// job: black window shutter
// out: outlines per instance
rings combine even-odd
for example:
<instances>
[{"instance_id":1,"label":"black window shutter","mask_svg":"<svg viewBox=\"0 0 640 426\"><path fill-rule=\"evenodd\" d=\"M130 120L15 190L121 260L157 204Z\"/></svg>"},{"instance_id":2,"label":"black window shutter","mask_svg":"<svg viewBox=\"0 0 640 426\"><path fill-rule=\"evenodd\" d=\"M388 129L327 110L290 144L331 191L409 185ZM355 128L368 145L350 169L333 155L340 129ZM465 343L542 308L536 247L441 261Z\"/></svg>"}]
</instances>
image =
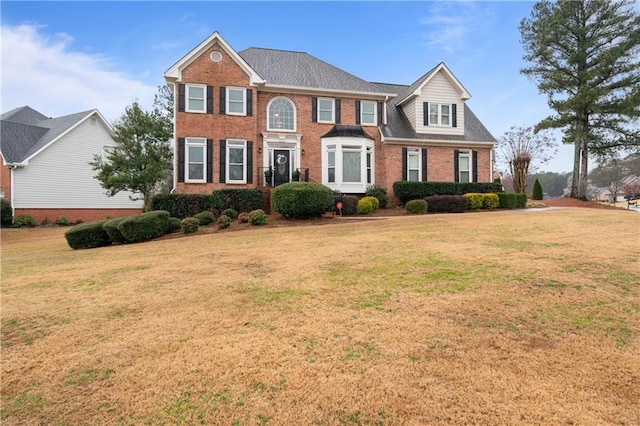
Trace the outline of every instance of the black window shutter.
<instances>
[{"instance_id":1,"label":"black window shutter","mask_svg":"<svg viewBox=\"0 0 640 426\"><path fill-rule=\"evenodd\" d=\"M247 172L246 180L248 184L254 183L253 182L253 142L251 141L247 141L247 163L246 174Z\"/></svg>"},{"instance_id":2,"label":"black window shutter","mask_svg":"<svg viewBox=\"0 0 640 426\"><path fill-rule=\"evenodd\" d=\"M423 125L425 126L429 126L429 106L428 102L423 102Z\"/></svg>"},{"instance_id":3,"label":"black window shutter","mask_svg":"<svg viewBox=\"0 0 640 426\"><path fill-rule=\"evenodd\" d=\"M207 167L206 174L207 180L206 178L207 183L213 183L213 143L212 139L207 139L206 158Z\"/></svg>"},{"instance_id":4,"label":"black window shutter","mask_svg":"<svg viewBox=\"0 0 640 426\"><path fill-rule=\"evenodd\" d=\"M177 153L178 160L178 167L177 174L178 172L177 181L180 182L185 182L185 138L178 138L178 155Z\"/></svg>"},{"instance_id":5,"label":"black window shutter","mask_svg":"<svg viewBox=\"0 0 640 426\"><path fill-rule=\"evenodd\" d=\"M383 109L383 103L381 102L377 102L377 121L378 126L381 126L383 123L382 117Z\"/></svg>"},{"instance_id":6,"label":"black window shutter","mask_svg":"<svg viewBox=\"0 0 640 426\"><path fill-rule=\"evenodd\" d=\"M339 99L335 99L335 122L336 124L340 124L341 122L341 100Z\"/></svg>"},{"instance_id":7,"label":"black window shutter","mask_svg":"<svg viewBox=\"0 0 640 426\"><path fill-rule=\"evenodd\" d=\"M359 100L355 101L355 120L357 125L361 124L361 116L360 118L361 112L361 104Z\"/></svg>"},{"instance_id":8,"label":"black window shutter","mask_svg":"<svg viewBox=\"0 0 640 426\"><path fill-rule=\"evenodd\" d=\"M226 169L226 140L220 140L220 160L219 175L219 179L220 183L225 183L226 181L225 175Z\"/></svg>"},{"instance_id":9,"label":"black window shutter","mask_svg":"<svg viewBox=\"0 0 640 426\"><path fill-rule=\"evenodd\" d=\"M457 127L457 104L452 104L451 109L452 107L452 127Z\"/></svg>"},{"instance_id":10,"label":"black window shutter","mask_svg":"<svg viewBox=\"0 0 640 426\"><path fill-rule=\"evenodd\" d=\"M252 89L247 89L246 96L246 103L247 101L246 110L247 116L252 116L253 114L253 93Z\"/></svg>"},{"instance_id":11,"label":"black window shutter","mask_svg":"<svg viewBox=\"0 0 640 426\"><path fill-rule=\"evenodd\" d=\"M407 159L408 153L408 149L406 148L402 148L402 175L401 180L406 181L408 180L408 157Z\"/></svg>"},{"instance_id":12,"label":"black window shutter","mask_svg":"<svg viewBox=\"0 0 640 426\"><path fill-rule=\"evenodd\" d=\"M312 114L311 121L313 122L317 122L317 103L318 105L317 97L312 97Z\"/></svg>"},{"instance_id":13,"label":"black window shutter","mask_svg":"<svg viewBox=\"0 0 640 426\"><path fill-rule=\"evenodd\" d=\"M459 182L459 150L454 150L454 182Z\"/></svg>"},{"instance_id":14,"label":"black window shutter","mask_svg":"<svg viewBox=\"0 0 640 426\"><path fill-rule=\"evenodd\" d=\"M212 115L213 111L213 86L207 86L207 113Z\"/></svg>"},{"instance_id":15,"label":"black window shutter","mask_svg":"<svg viewBox=\"0 0 640 426\"><path fill-rule=\"evenodd\" d=\"M178 108L179 112L184 112L185 110L185 85L183 84L179 84L178 87Z\"/></svg>"},{"instance_id":16,"label":"black window shutter","mask_svg":"<svg viewBox=\"0 0 640 426\"><path fill-rule=\"evenodd\" d=\"M226 100L226 87L220 87L220 95L219 100L220 114L225 114Z\"/></svg>"},{"instance_id":17,"label":"black window shutter","mask_svg":"<svg viewBox=\"0 0 640 426\"><path fill-rule=\"evenodd\" d=\"M427 181L427 149L423 148L421 152L422 156L422 181L425 182Z\"/></svg>"},{"instance_id":18,"label":"black window shutter","mask_svg":"<svg viewBox=\"0 0 640 426\"><path fill-rule=\"evenodd\" d=\"M477 163L477 151L472 151L472 171L473 177L472 182L478 182Z\"/></svg>"}]
</instances>

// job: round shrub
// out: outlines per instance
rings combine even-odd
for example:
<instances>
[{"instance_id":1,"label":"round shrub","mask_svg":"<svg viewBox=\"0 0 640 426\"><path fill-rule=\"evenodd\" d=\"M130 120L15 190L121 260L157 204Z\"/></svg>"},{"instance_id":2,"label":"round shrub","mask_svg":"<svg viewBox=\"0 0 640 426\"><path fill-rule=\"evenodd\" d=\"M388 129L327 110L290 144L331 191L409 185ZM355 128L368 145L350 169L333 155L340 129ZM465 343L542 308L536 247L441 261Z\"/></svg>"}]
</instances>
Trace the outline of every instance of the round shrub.
<instances>
[{"instance_id":1,"label":"round shrub","mask_svg":"<svg viewBox=\"0 0 640 426\"><path fill-rule=\"evenodd\" d=\"M471 210L478 210L482 208L483 206L483 194L481 193L467 193L463 195L469 200L468 209Z\"/></svg>"},{"instance_id":2,"label":"round shrub","mask_svg":"<svg viewBox=\"0 0 640 426\"><path fill-rule=\"evenodd\" d=\"M247 212L240 212L238 216L238 223L249 223L249 213Z\"/></svg>"},{"instance_id":3,"label":"round shrub","mask_svg":"<svg viewBox=\"0 0 640 426\"><path fill-rule=\"evenodd\" d=\"M374 197L378 199L379 203L379 208L383 209L387 207L389 197L385 188L381 186L377 185L369 185L366 190L365 195Z\"/></svg>"},{"instance_id":4,"label":"round shrub","mask_svg":"<svg viewBox=\"0 0 640 426\"><path fill-rule=\"evenodd\" d=\"M330 188L322 184L310 182L290 182L278 186L274 189L271 195L271 205L274 211L288 218L302 218L319 217L333 207L334 195Z\"/></svg>"},{"instance_id":5,"label":"round shrub","mask_svg":"<svg viewBox=\"0 0 640 426\"><path fill-rule=\"evenodd\" d=\"M338 202L342 202L343 206L341 211L342 215L355 215L357 212L357 205L360 198L354 195L344 195L338 194L334 196L335 201L334 202L334 210L339 213L340 211L335 207Z\"/></svg>"},{"instance_id":6,"label":"round shrub","mask_svg":"<svg viewBox=\"0 0 640 426\"><path fill-rule=\"evenodd\" d=\"M199 222L200 226L204 226L208 225L212 223L216 220L216 217L212 212L208 211L204 211L194 215L193 218L197 219Z\"/></svg>"},{"instance_id":7,"label":"round shrub","mask_svg":"<svg viewBox=\"0 0 640 426\"><path fill-rule=\"evenodd\" d=\"M34 227L38 225L33 216L29 215L19 215L14 219L13 223L13 227L19 228L26 227Z\"/></svg>"},{"instance_id":8,"label":"round shrub","mask_svg":"<svg viewBox=\"0 0 640 426\"><path fill-rule=\"evenodd\" d=\"M118 229L127 240L129 242L137 242L146 241L160 236L166 234L169 227L169 221L170 215L168 211L158 210L128 217L118 224Z\"/></svg>"},{"instance_id":9,"label":"round shrub","mask_svg":"<svg viewBox=\"0 0 640 426\"><path fill-rule=\"evenodd\" d=\"M426 200L420 199L415 200L411 200L406 203L405 208L408 213L417 214L427 214L428 204Z\"/></svg>"},{"instance_id":10,"label":"round shrub","mask_svg":"<svg viewBox=\"0 0 640 426\"><path fill-rule=\"evenodd\" d=\"M366 215L372 213L377 210L378 210L379 206L379 202L377 198L370 196L365 196L358 201L356 209L357 213Z\"/></svg>"},{"instance_id":11,"label":"round shrub","mask_svg":"<svg viewBox=\"0 0 640 426\"><path fill-rule=\"evenodd\" d=\"M102 220L102 221L89 222L76 225L67 230L64 234L68 244L72 249L86 249L106 246L111 245L111 240L103 226L106 221Z\"/></svg>"},{"instance_id":12,"label":"round shrub","mask_svg":"<svg viewBox=\"0 0 640 426\"><path fill-rule=\"evenodd\" d=\"M237 218L239 214L236 210L229 208L226 209L222 211L222 215L225 215L232 219L236 219Z\"/></svg>"},{"instance_id":13,"label":"round shrub","mask_svg":"<svg viewBox=\"0 0 640 426\"><path fill-rule=\"evenodd\" d=\"M261 225L265 225L267 222L267 214L261 209L257 209L252 211L248 214L248 220L250 224L259 226Z\"/></svg>"},{"instance_id":14,"label":"round shrub","mask_svg":"<svg viewBox=\"0 0 640 426\"><path fill-rule=\"evenodd\" d=\"M129 216L125 216L123 217L107 220L104 222L103 227L105 231L109 237L112 243L124 243L129 242L122 234L118 229L119 224Z\"/></svg>"},{"instance_id":15,"label":"round shrub","mask_svg":"<svg viewBox=\"0 0 640 426\"><path fill-rule=\"evenodd\" d=\"M217 220L216 222L218 229L223 229L227 228L231 226L232 220L228 215L222 214Z\"/></svg>"},{"instance_id":16,"label":"round shrub","mask_svg":"<svg viewBox=\"0 0 640 426\"><path fill-rule=\"evenodd\" d=\"M492 210L499 207L499 198L497 194L493 193L487 193L483 194L483 208Z\"/></svg>"},{"instance_id":17,"label":"round shrub","mask_svg":"<svg viewBox=\"0 0 640 426\"><path fill-rule=\"evenodd\" d=\"M3 227L7 227L12 225L13 221L13 211L11 203L4 199L0 199L0 225Z\"/></svg>"},{"instance_id":18,"label":"round shrub","mask_svg":"<svg viewBox=\"0 0 640 426\"><path fill-rule=\"evenodd\" d=\"M200 220L194 217L189 217L181 220L181 228L183 233L186 234L195 233L198 229L200 225Z\"/></svg>"},{"instance_id":19,"label":"round shrub","mask_svg":"<svg viewBox=\"0 0 640 426\"><path fill-rule=\"evenodd\" d=\"M181 229L181 219L180 219L176 217L170 217L168 220L166 233L172 233L176 231Z\"/></svg>"}]
</instances>

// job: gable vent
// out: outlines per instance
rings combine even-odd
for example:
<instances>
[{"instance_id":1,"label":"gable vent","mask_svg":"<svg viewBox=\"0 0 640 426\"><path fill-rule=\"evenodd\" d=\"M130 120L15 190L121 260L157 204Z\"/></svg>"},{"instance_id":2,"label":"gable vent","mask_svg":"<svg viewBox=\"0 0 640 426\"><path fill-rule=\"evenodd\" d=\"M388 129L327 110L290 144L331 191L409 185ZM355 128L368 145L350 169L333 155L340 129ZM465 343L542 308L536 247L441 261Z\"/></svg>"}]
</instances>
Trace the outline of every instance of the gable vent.
<instances>
[{"instance_id":1,"label":"gable vent","mask_svg":"<svg viewBox=\"0 0 640 426\"><path fill-rule=\"evenodd\" d=\"M222 56L221 52L217 51L213 51L212 53L211 51L210 58L211 60L216 63L220 62L222 60Z\"/></svg>"}]
</instances>

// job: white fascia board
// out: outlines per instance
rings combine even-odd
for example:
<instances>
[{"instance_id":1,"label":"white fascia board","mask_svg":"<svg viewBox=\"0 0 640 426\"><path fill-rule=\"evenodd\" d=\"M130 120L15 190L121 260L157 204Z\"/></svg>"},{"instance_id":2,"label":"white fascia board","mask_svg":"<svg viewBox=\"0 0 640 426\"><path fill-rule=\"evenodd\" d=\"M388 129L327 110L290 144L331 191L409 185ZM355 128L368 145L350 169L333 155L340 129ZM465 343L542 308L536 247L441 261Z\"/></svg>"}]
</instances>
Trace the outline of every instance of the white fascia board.
<instances>
[{"instance_id":1,"label":"white fascia board","mask_svg":"<svg viewBox=\"0 0 640 426\"><path fill-rule=\"evenodd\" d=\"M380 92L364 92L341 90L335 90L311 88L307 87L290 86L266 84L260 87L260 91L267 92L277 92L307 94L323 95L341 97L351 97L374 98L384 100L391 94Z\"/></svg>"},{"instance_id":2,"label":"white fascia board","mask_svg":"<svg viewBox=\"0 0 640 426\"><path fill-rule=\"evenodd\" d=\"M430 82L431 79L441 71L445 72L445 73L448 78L452 83L457 88L461 95L461 99L465 101L471 98L470 94L462 84L446 65L442 61L433 71L427 75L425 79L413 92L409 94L396 105L400 106L401 105L410 99L420 96L423 87Z\"/></svg>"},{"instance_id":3,"label":"white fascia board","mask_svg":"<svg viewBox=\"0 0 640 426\"><path fill-rule=\"evenodd\" d=\"M467 141L453 141L449 140L427 139L401 138L386 138L383 136L381 141L383 144L394 145L414 145L418 146L427 145L452 146L459 146L461 147L474 146L486 148L493 148L498 144L493 142Z\"/></svg>"},{"instance_id":4,"label":"white fascia board","mask_svg":"<svg viewBox=\"0 0 640 426\"><path fill-rule=\"evenodd\" d=\"M238 54L220 35L217 31L216 31L184 56L167 70L164 74L166 82L172 82L181 81L181 74L183 69L190 64L212 45L216 40L227 53L245 72L250 78L250 83L254 86L265 82Z\"/></svg>"}]
</instances>

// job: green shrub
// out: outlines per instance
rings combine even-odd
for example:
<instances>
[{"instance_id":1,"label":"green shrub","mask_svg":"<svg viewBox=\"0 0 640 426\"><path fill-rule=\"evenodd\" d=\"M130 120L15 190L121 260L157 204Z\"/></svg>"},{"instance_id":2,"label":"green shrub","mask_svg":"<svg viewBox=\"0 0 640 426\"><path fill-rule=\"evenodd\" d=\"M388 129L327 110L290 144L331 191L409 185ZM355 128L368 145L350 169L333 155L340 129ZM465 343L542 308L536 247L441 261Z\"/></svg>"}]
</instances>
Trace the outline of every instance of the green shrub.
<instances>
[{"instance_id":1,"label":"green shrub","mask_svg":"<svg viewBox=\"0 0 640 426\"><path fill-rule=\"evenodd\" d=\"M300 218L319 217L328 210L332 208L334 200L334 193L326 186L318 183L306 182L289 182L276 187L271 194L271 204L274 211L288 218Z\"/></svg>"},{"instance_id":2,"label":"green shrub","mask_svg":"<svg viewBox=\"0 0 640 426\"><path fill-rule=\"evenodd\" d=\"M532 199L535 200L543 200L543 191L540 183L537 177L536 179L533 186Z\"/></svg>"},{"instance_id":3,"label":"green shrub","mask_svg":"<svg viewBox=\"0 0 640 426\"><path fill-rule=\"evenodd\" d=\"M29 215L19 215L14 219L13 223L13 227L17 228L28 227L34 227L38 225L33 216Z\"/></svg>"},{"instance_id":4,"label":"green shrub","mask_svg":"<svg viewBox=\"0 0 640 426\"><path fill-rule=\"evenodd\" d=\"M108 235L103 226L106 221L102 220L101 221L89 222L76 225L65 232L65 238L69 246L73 249L87 249L111 245L111 240Z\"/></svg>"},{"instance_id":5,"label":"green shrub","mask_svg":"<svg viewBox=\"0 0 640 426\"><path fill-rule=\"evenodd\" d=\"M200 225L200 220L194 217L189 217L191 218L186 218L181 220L181 229L184 234L186 234L195 233L198 229Z\"/></svg>"},{"instance_id":6,"label":"green shrub","mask_svg":"<svg viewBox=\"0 0 640 426\"><path fill-rule=\"evenodd\" d=\"M413 199L422 199L428 196L437 195L462 195L466 193L485 193L492 192L496 193L502 191L502 185L498 183L479 183L475 182L469 183L441 182L425 182L403 181L398 181L393 184L394 195L400 199L403 204Z\"/></svg>"},{"instance_id":7,"label":"green shrub","mask_svg":"<svg viewBox=\"0 0 640 426\"><path fill-rule=\"evenodd\" d=\"M11 203L8 200L2 199L0 201L0 226L4 227L8 227L12 225L13 221L13 211Z\"/></svg>"},{"instance_id":8,"label":"green shrub","mask_svg":"<svg viewBox=\"0 0 640 426\"><path fill-rule=\"evenodd\" d=\"M358 201L356 209L357 213L365 215L372 213L377 210L378 210L379 206L379 202L377 198L370 196L365 196Z\"/></svg>"},{"instance_id":9,"label":"green shrub","mask_svg":"<svg viewBox=\"0 0 640 426\"><path fill-rule=\"evenodd\" d=\"M237 218L239 214L238 211L235 210L231 208L228 208L222 211L222 215L225 215L232 219L236 219Z\"/></svg>"},{"instance_id":10,"label":"green shrub","mask_svg":"<svg viewBox=\"0 0 640 426\"><path fill-rule=\"evenodd\" d=\"M341 212L343 216L351 215L355 215L357 212L357 205L360 198L354 195L350 195L334 194L334 200L333 209L336 213L340 213L336 206L337 203L340 202L343 204Z\"/></svg>"},{"instance_id":11,"label":"green shrub","mask_svg":"<svg viewBox=\"0 0 640 426\"><path fill-rule=\"evenodd\" d=\"M415 200L411 200L406 203L405 208L408 213L417 214L427 214L428 204L426 200L420 199Z\"/></svg>"},{"instance_id":12,"label":"green shrub","mask_svg":"<svg viewBox=\"0 0 640 426\"><path fill-rule=\"evenodd\" d=\"M490 209L488 210L494 209L499 207L499 199L497 194L493 193L484 193L486 194L481 194L483 195L482 206L485 209Z\"/></svg>"},{"instance_id":13,"label":"green shrub","mask_svg":"<svg viewBox=\"0 0 640 426\"><path fill-rule=\"evenodd\" d=\"M119 224L129 216L125 216L123 217L106 220L103 225L105 231L109 237L112 243L125 243L129 241L121 234L118 228Z\"/></svg>"},{"instance_id":14,"label":"green shrub","mask_svg":"<svg viewBox=\"0 0 640 426\"><path fill-rule=\"evenodd\" d=\"M137 242L146 241L160 236L166 234L170 226L169 221L170 215L168 211L159 210L157 211L152 211L128 217L118 224L118 229L128 242Z\"/></svg>"},{"instance_id":15,"label":"green shrub","mask_svg":"<svg viewBox=\"0 0 640 426\"><path fill-rule=\"evenodd\" d=\"M468 208L469 199L461 195L435 195L424 198L428 205L429 212L436 213L464 213Z\"/></svg>"},{"instance_id":16,"label":"green shrub","mask_svg":"<svg viewBox=\"0 0 640 426\"><path fill-rule=\"evenodd\" d=\"M471 210L478 210L482 208L483 206L483 194L479 193L468 193L463 195L469 200L469 204L468 209Z\"/></svg>"},{"instance_id":17,"label":"green shrub","mask_svg":"<svg viewBox=\"0 0 640 426\"><path fill-rule=\"evenodd\" d=\"M520 208L525 208L526 206L527 198L526 194L516 193L497 193L499 200L499 208L509 209Z\"/></svg>"},{"instance_id":18,"label":"green shrub","mask_svg":"<svg viewBox=\"0 0 640 426\"><path fill-rule=\"evenodd\" d=\"M238 212L249 212L262 207L263 199L263 192L259 189L223 189L213 191L212 196L212 206L216 208L218 211L222 211L226 209L232 209Z\"/></svg>"},{"instance_id":19,"label":"green shrub","mask_svg":"<svg viewBox=\"0 0 640 426\"><path fill-rule=\"evenodd\" d=\"M55 224L59 226L70 226L71 224L70 220L65 217L60 217L56 219Z\"/></svg>"},{"instance_id":20,"label":"green shrub","mask_svg":"<svg viewBox=\"0 0 640 426\"><path fill-rule=\"evenodd\" d=\"M214 200L212 196L208 194L160 194L153 197L151 203L151 209L168 211L171 217L175 217L181 219L188 217L193 217L197 214L204 211L210 210L214 208Z\"/></svg>"},{"instance_id":21,"label":"green shrub","mask_svg":"<svg viewBox=\"0 0 640 426\"><path fill-rule=\"evenodd\" d=\"M218 218L216 222L218 229L223 229L227 228L231 226L232 220L230 217L223 214Z\"/></svg>"},{"instance_id":22,"label":"green shrub","mask_svg":"<svg viewBox=\"0 0 640 426\"><path fill-rule=\"evenodd\" d=\"M203 211L193 216L193 218L198 219L201 226L205 226L215 222L216 218L216 217L212 212L208 211Z\"/></svg>"},{"instance_id":23,"label":"green shrub","mask_svg":"<svg viewBox=\"0 0 640 426\"><path fill-rule=\"evenodd\" d=\"M258 226L265 225L267 222L267 214L261 209L257 209L252 211L248 214L248 219L250 224Z\"/></svg>"},{"instance_id":24,"label":"green shrub","mask_svg":"<svg viewBox=\"0 0 640 426\"><path fill-rule=\"evenodd\" d=\"M378 199L379 203L379 208L384 209L387 207L389 197L385 188L381 186L377 185L368 185L366 189L365 195L374 197Z\"/></svg>"},{"instance_id":25,"label":"green shrub","mask_svg":"<svg viewBox=\"0 0 640 426\"><path fill-rule=\"evenodd\" d=\"M176 231L181 229L181 219L174 217L170 217L168 220L166 233L172 233Z\"/></svg>"},{"instance_id":26,"label":"green shrub","mask_svg":"<svg viewBox=\"0 0 640 426\"><path fill-rule=\"evenodd\" d=\"M249 213L245 212L241 212L238 216L238 223L249 223Z\"/></svg>"}]
</instances>

